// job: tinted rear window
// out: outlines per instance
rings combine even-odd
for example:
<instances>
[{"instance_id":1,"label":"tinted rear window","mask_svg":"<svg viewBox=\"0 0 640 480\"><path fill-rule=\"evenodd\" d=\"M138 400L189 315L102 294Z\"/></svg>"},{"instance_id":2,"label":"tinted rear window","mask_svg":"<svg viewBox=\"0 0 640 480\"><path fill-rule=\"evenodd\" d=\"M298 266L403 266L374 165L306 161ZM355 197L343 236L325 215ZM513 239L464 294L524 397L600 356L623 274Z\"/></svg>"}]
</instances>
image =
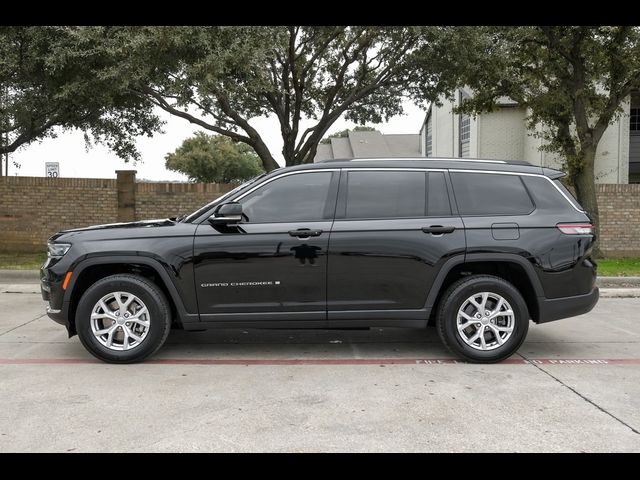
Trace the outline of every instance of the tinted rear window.
<instances>
[{"instance_id":1,"label":"tinted rear window","mask_svg":"<svg viewBox=\"0 0 640 480\"><path fill-rule=\"evenodd\" d=\"M375 218L398 218L434 216L451 216L451 208L444 173L440 172L392 171L352 171L347 173L346 190L346 218L358 219Z\"/></svg>"},{"instance_id":2,"label":"tinted rear window","mask_svg":"<svg viewBox=\"0 0 640 480\"><path fill-rule=\"evenodd\" d=\"M534 209L533 203L519 175L510 175L479 173L468 173L452 172L451 177L458 206L461 215L525 215L531 213Z\"/></svg>"},{"instance_id":3,"label":"tinted rear window","mask_svg":"<svg viewBox=\"0 0 640 480\"><path fill-rule=\"evenodd\" d=\"M444 173L440 172L428 172L428 183L427 194L428 198L427 203L428 216L447 216L451 215L451 210Z\"/></svg>"},{"instance_id":4,"label":"tinted rear window","mask_svg":"<svg viewBox=\"0 0 640 480\"><path fill-rule=\"evenodd\" d=\"M554 186L549 180L538 176L527 176L522 178L530 194L533 198L537 209L544 210L553 210L558 211L567 210L573 210L570 204L567 200Z\"/></svg>"},{"instance_id":5,"label":"tinted rear window","mask_svg":"<svg viewBox=\"0 0 640 480\"><path fill-rule=\"evenodd\" d=\"M418 217L425 216L426 198L426 174L421 172L385 171L350 171L347 175L346 218L387 218Z\"/></svg>"},{"instance_id":6,"label":"tinted rear window","mask_svg":"<svg viewBox=\"0 0 640 480\"><path fill-rule=\"evenodd\" d=\"M562 192L566 195L569 200L574 206L576 208L579 210L584 210L581 206L570 191L565 187L559 179L555 179L554 182Z\"/></svg>"}]
</instances>

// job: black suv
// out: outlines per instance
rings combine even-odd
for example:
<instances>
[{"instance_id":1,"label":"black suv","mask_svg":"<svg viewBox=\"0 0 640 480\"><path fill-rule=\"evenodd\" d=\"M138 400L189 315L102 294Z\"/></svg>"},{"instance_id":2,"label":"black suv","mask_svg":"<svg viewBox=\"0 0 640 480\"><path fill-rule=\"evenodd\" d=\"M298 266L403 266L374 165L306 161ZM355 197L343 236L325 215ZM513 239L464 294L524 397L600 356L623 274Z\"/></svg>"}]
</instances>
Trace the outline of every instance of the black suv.
<instances>
[{"instance_id":1,"label":"black suv","mask_svg":"<svg viewBox=\"0 0 640 480\"><path fill-rule=\"evenodd\" d=\"M560 182L561 172L518 162L451 159L370 159L327 162L279 169L248 182L184 218L104 225L63 231L49 238L49 257L41 270L43 298L49 302L48 316L67 327L70 336L77 333L82 343L94 356L108 362L124 363L139 361L158 351L173 324L187 330L214 328L284 328L425 327L433 321L442 340L458 357L475 362L496 362L514 354L526 337L529 320L540 323L589 312L597 302L596 265L590 257L594 237L589 217Z\"/></svg>"}]
</instances>

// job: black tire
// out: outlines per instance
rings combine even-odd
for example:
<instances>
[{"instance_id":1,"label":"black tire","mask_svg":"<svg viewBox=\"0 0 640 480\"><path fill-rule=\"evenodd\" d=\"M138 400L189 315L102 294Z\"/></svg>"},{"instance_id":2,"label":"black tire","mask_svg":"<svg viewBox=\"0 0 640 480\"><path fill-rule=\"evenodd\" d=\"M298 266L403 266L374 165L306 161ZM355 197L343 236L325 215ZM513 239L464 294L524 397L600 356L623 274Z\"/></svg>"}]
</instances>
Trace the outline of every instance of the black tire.
<instances>
[{"instance_id":1,"label":"black tire","mask_svg":"<svg viewBox=\"0 0 640 480\"><path fill-rule=\"evenodd\" d=\"M436 319L436 325L440 338L450 351L460 358L473 363L494 363L506 359L518 350L527 335L529 323L529 315L526 303L518 290L509 282L499 277L488 275L472 275L459 280L451 285L444 294L438 308ZM457 321L458 311L467 299L475 293L490 292L502 296L509 304L514 314L514 326L510 337L501 345L492 350L480 350L472 347L463 340L457 328Z\"/></svg>"},{"instance_id":2,"label":"black tire","mask_svg":"<svg viewBox=\"0 0 640 480\"><path fill-rule=\"evenodd\" d=\"M154 354L164 343L169 333L171 326L171 311L170 306L165 296L158 286L144 277L128 274L117 274L99 280L88 288L79 301L75 319L77 332L83 346L95 357L106 362L122 364L139 362ZM150 316L149 329L145 338L136 346L128 350L115 351L101 344L93 333L91 327L91 313L97 302L106 295L115 291L131 293L140 299L146 306Z\"/></svg>"}]
</instances>

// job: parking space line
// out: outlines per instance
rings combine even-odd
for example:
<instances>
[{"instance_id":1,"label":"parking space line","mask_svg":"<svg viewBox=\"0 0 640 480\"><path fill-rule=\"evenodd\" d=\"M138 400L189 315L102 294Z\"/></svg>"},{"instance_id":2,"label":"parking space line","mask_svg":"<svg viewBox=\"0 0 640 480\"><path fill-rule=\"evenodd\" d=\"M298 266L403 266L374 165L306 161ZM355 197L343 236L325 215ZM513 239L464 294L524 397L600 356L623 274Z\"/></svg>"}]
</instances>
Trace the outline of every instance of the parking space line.
<instances>
[{"instance_id":1,"label":"parking space line","mask_svg":"<svg viewBox=\"0 0 640 480\"><path fill-rule=\"evenodd\" d=\"M6 334L16 330L20 328L38 320L46 315L46 313L45 313L38 316L19 325L13 327L7 330L0 333L0 337Z\"/></svg>"},{"instance_id":2,"label":"parking space line","mask_svg":"<svg viewBox=\"0 0 640 480\"><path fill-rule=\"evenodd\" d=\"M448 358L376 358L366 359L360 358L308 359L183 359L159 358L145 361L144 364L167 365L217 365L221 366L228 365L286 366L303 365L449 365L466 364L466 362ZM616 359L536 359L510 358L497 365L574 365L579 366L596 365L640 365L640 358ZM70 365L103 363L98 360L90 358L0 358L0 365Z\"/></svg>"},{"instance_id":3,"label":"parking space line","mask_svg":"<svg viewBox=\"0 0 640 480\"><path fill-rule=\"evenodd\" d=\"M607 415L618 422L631 430L634 434L640 435L640 432L629 424L586 396L586 395L578 391L576 388L569 385L556 376L551 373L536 362L528 362L541 372L548 376L589 404L593 406L603 413ZM517 354L525 361L529 361L526 357L519 353Z\"/></svg>"}]
</instances>

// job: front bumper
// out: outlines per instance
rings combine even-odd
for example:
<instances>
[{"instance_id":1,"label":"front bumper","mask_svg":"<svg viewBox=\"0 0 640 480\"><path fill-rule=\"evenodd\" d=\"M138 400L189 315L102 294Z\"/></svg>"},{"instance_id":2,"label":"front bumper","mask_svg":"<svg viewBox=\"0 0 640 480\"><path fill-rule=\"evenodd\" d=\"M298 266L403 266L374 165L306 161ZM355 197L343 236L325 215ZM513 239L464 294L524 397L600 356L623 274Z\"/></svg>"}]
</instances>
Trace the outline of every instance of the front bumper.
<instances>
[{"instance_id":1,"label":"front bumper","mask_svg":"<svg viewBox=\"0 0 640 480\"><path fill-rule=\"evenodd\" d=\"M68 330L69 325L65 315L63 313L62 309L54 309L50 306L46 306L46 313L49 318L60 324L65 326Z\"/></svg>"},{"instance_id":2,"label":"front bumper","mask_svg":"<svg viewBox=\"0 0 640 480\"><path fill-rule=\"evenodd\" d=\"M63 276L55 273L49 266L47 261L40 269L40 281L42 299L49 303L46 308L47 316L56 322L65 326L69 331L69 323L67 313L68 307L64 301L64 291L62 287L63 281Z\"/></svg>"},{"instance_id":3,"label":"front bumper","mask_svg":"<svg viewBox=\"0 0 640 480\"><path fill-rule=\"evenodd\" d=\"M594 287L592 291L586 294L582 295L552 299L541 298L539 302L539 318L538 323L544 323L565 318L581 315L587 313L593 309L599 298L599 291L598 287Z\"/></svg>"}]
</instances>

